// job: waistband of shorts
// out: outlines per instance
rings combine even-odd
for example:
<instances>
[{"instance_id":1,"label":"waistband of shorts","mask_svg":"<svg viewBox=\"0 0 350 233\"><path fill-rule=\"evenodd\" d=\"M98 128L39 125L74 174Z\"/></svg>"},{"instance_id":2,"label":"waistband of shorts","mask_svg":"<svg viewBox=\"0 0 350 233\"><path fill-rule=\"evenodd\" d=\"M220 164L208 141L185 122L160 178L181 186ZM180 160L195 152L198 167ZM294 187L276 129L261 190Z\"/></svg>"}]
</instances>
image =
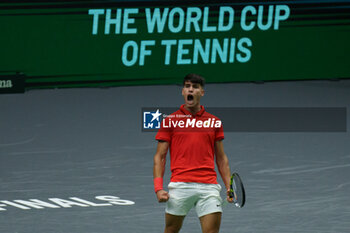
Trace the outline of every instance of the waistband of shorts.
<instances>
[{"instance_id":1,"label":"waistband of shorts","mask_svg":"<svg viewBox=\"0 0 350 233\"><path fill-rule=\"evenodd\" d=\"M221 191L221 185L219 184L201 183L187 182L170 182L168 186L168 188L172 188L187 189L213 189L213 188L218 190Z\"/></svg>"}]
</instances>

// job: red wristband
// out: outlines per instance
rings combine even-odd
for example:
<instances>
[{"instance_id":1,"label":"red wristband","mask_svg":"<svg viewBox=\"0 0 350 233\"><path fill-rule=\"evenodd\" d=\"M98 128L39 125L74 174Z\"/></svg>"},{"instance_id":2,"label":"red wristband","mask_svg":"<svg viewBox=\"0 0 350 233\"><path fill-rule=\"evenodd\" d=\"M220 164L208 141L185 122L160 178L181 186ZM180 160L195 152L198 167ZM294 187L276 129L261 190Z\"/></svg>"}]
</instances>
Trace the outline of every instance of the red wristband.
<instances>
[{"instance_id":1,"label":"red wristband","mask_svg":"<svg viewBox=\"0 0 350 233\"><path fill-rule=\"evenodd\" d=\"M157 178L154 178L154 189L155 193L156 193L161 190L163 190L163 178L159 177L155 177Z\"/></svg>"}]
</instances>

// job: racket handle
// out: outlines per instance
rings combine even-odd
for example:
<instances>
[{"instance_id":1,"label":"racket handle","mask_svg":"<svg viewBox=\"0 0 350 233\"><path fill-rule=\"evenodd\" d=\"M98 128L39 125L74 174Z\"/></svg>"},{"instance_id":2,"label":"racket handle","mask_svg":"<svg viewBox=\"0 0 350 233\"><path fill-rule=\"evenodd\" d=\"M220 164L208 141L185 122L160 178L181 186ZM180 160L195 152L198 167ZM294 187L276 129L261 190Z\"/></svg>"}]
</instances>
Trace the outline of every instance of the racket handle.
<instances>
[{"instance_id":1,"label":"racket handle","mask_svg":"<svg viewBox=\"0 0 350 233\"><path fill-rule=\"evenodd\" d=\"M234 194L232 188L229 193L229 197L232 198L234 198Z\"/></svg>"}]
</instances>

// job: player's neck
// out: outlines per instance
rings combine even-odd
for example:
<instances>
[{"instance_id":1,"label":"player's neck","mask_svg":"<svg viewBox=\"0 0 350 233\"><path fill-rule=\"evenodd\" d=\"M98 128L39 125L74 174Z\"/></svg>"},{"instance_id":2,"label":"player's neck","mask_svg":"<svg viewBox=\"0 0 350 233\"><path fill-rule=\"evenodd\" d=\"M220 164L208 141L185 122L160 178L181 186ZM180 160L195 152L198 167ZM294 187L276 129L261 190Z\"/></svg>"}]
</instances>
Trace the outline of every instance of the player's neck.
<instances>
[{"instance_id":1,"label":"player's neck","mask_svg":"<svg viewBox=\"0 0 350 233\"><path fill-rule=\"evenodd\" d=\"M194 107L189 107L185 105L186 106L184 106L187 111L188 111L193 115L194 115L201 110L201 107L199 103L198 105L192 106Z\"/></svg>"}]
</instances>

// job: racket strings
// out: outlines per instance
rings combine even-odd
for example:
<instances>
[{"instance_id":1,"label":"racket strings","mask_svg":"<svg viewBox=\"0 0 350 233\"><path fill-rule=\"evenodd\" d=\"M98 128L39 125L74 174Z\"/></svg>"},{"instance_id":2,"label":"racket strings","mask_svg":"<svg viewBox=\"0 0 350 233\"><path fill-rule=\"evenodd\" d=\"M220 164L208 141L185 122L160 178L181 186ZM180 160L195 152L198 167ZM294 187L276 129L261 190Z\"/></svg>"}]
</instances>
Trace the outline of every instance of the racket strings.
<instances>
[{"instance_id":1,"label":"racket strings","mask_svg":"<svg viewBox=\"0 0 350 233\"><path fill-rule=\"evenodd\" d=\"M243 185L238 175L239 174L233 174L231 178L231 195L230 195L233 199L233 203L238 207L243 207L245 200L245 193Z\"/></svg>"}]
</instances>

